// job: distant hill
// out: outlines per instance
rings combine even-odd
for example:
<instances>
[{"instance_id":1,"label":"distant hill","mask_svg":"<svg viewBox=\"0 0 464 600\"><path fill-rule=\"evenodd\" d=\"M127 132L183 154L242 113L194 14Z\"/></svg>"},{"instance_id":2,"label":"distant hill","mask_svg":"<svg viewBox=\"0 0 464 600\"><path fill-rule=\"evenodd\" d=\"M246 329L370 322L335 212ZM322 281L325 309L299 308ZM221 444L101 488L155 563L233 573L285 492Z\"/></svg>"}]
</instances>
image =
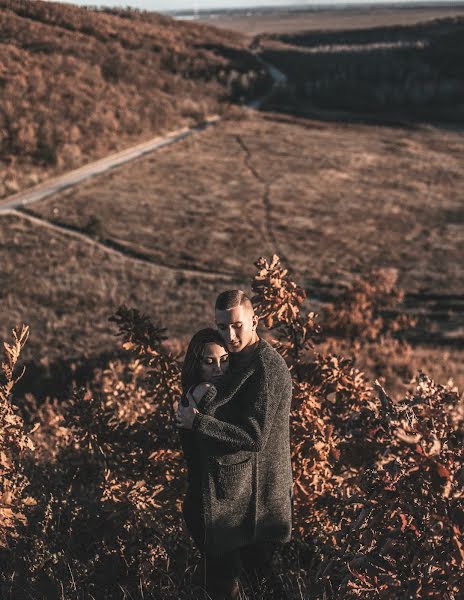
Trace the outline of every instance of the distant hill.
<instances>
[{"instance_id":1,"label":"distant hill","mask_svg":"<svg viewBox=\"0 0 464 600\"><path fill-rule=\"evenodd\" d=\"M464 120L464 17L456 16L407 25L381 26L337 31L329 30L316 30L259 36L258 41L264 58L285 72L290 83L284 96L279 100L287 110L291 105L299 115L302 109L344 110L400 118L404 120L445 121L461 124Z\"/></svg>"},{"instance_id":2,"label":"distant hill","mask_svg":"<svg viewBox=\"0 0 464 600\"><path fill-rule=\"evenodd\" d=\"M207 114L220 110L224 100L240 101L257 92L257 86L266 84L266 75L247 48L247 40L239 34L215 29L207 25L180 21L154 13L129 9L91 9L51 2L20 0L0 0L0 42L1 46L0 79L0 198L33 184L49 175L64 171L162 132L198 121Z\"/></svg>"}]
</instances>

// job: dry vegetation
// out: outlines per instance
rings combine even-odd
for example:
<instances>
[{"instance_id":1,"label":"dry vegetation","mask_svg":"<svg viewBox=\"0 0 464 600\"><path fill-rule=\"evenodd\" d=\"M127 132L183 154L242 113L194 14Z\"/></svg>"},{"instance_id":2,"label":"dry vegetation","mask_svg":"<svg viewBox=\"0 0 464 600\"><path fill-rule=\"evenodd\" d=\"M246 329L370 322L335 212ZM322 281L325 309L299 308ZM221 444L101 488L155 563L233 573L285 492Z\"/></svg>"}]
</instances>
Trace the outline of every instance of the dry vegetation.
<instances>
[{"instance_id":1,"label":"dry vegetation","mask_svg":"<svg viewBox=\"0 0 464 600\"><path fill-rule=\"evenodd\" d=\"M48 357L51 361L108 351L111 347L111 333L103 315L119 303L137 304L141 309L162 319L173 336L191 336L194 326L206 326L212 317L209 308L220 288L246 284L247 265L262 251L280 251L315 299L324 302L333 298L356 274L364 276L374 268L390 268L406 293L405 302L412 314L433 313L432 324L419 323L423 342L426 333L432 344L427 350L416 349L421 361L447 365L447 376L462 378L458 349L452 364L443 357L448 349L436 346L439 339L450 344L462 339L463 246L459 190L464 179L462 134L429 128L414 130L284 119L274 116L226 122L191 139L103 175L78 187L29 207L44 222L38 225L19 216L1 217L3 304L14 322L29 322L32 330L28 358ZM68 226L87 235L86 242L71 237ZM48 221L64 227L47 230Z\"/></svg>"},{"instance_id":2,"label":"dry vegetation","mask_svg":"<svg viewBox=\"0 0 464 600\"><path fill-rule=\"evenodd\" d=\"M285 356L294 376L294 395L291 417L292 460L295 484L293 541L276 556L274 580L243 586L246 599L340 598L441 598L458 600L464 587L463 478L464 405L455 388L436 384L422 373L408 391L393 402L381 384L371 385L349 357L317 351L317 340L321 333L317 314L308 310L306 291L291 280L275 255L271 262L261 258L251 285L257 310L268 330L265 334ZM21 402L21 417L10 399L19 353L29 333L24 328L6 348L0 401L2 418L1 463L5 473L0 526L3 598L150 598L167 600L200 598L198 589L191 585L192 570L198 556L184 528L180 508L186 481L173 415L178 401L180 357L167 351L165 330L137 310L121 306L111 318L128 356L94 372L93 382L59 403L51 399L39 404L32 393ZM383 343L397 331L397 321L375 319L375 330L360 327L359 311L368 299L374 316L398 294L385 284L382 289L364 286L365 294L359 307L354 299L350 305L356 325L353 329L346 314L340 322L325 322L333 330L347 325L352 335L344 340L354 349L370 343L381 331ZM355 299L359 289L354 285L351 292Z\"/></svg>"},{"instance_id":3,"label":"dry vegetation","mask_svg":"<svg viewBox=\"0 0 464 600\"><path fill-rule=\"evenodd\" d=\"M2 325L6 336L8 331L7 311L11 309L10 322L17 323L24 319L33 328L30 340L23 356L45 365L55 361L83 357L89 358L114 347L111 328L106 316L122 302L135 305L150 314L156 314L171 325L178 321L177 335L184 335L191 332L190 316L194 315L200 324L208 320L208 304L230 280L220 276L209 277L193 272L184 272L182 268L164 268L148 262L134 260L118 253L113 254L105 248L73 238L65 233L54 231L13 216L1 216L2 237Z\"/></svg>"},{"instance_id":4,"label":"dry vegetation","mask_svg":"<svg viewBox=\"0 0 464 600\"><path fill-rule=\"evenodd\" d=\"M206 25L183 23L157 14L133 10L92 10L59 3L23 0L1 0L0 5L0 44L2 59L0 65L0 197L34 184L50 175L73 168L161 133L200 121L207 115L223 111L223 101L239 101L254 94L267 81L262 68L247 49L247 43L239 34L221 32Z\"/></svg>"},{"instance_id":5,"label":"dry vegetation","mask_svg":"<svg viewBox=\"0 0 464 600\"><path fill-rule=\"evenodd\" d=\"M241 11L224 11L214 14L200 14L200 18L205 22L228 31L235 31L252 38L263 34L280 35L306 31L344 31L378 27L411 25L430 20L464 15L464 7L459 3L430 3L420 5L417 3L384 5L380 4L374 5L338 5L334 7L312 6L301 6L295 10L283 8L253 11L249 10Z\"/></svg>"},{"instance_id":6,"label":"dry vegetation","mask_svg":"<svg viewBox=\"0 0 464 600\"><path fill-rule=\"evenodd\" d=\"M198 136L121 167L49 199L0 217L0 299L2 303L1 339L7 340L0 384L0 494L1 599L195 599L196 591L189 585L197 554L183 527L180 504L187 483L173 416L179 392L178 372L187 341L195 330L211 324L213 302L219 291L233 287L248 289L250 266L258 255L279 253L289 272L277 260L260 259L251 286L266 338L273 342L292 368L295 390L291 422L295 491L294 541L276 558L282 586L274 599L428 598L461 600L464 588L463 407L458 391L464 387L462 189L464 142L459 128L367 126L328 116L326 122L285 115L282 109L304 107L307 99L288 94L276 102L280 112L232 117ZM0 23L7 75L0 73L3 139L6 191L163 129L175 128L219 107L219 100L255 91L250 70L259 73L240 36L132 10L94 11L50 3L0 0ZM453 76L459 63L454 40L436 38ZM272 600L270 588L246 589L247 598ZM67 118L77 125L80 134L70 141ZM34 104L33 121L16 117ZM302 39L321 43L320 33ZM65 158L71 145L77 162Z\"/></svg>"},{"instance_id":7,"label":"dry vegetation","mask_svg":"<svg viewBox=\"0 0 464 600\"><path fill-rule=\"evenodd\" d=\"M269 119L257 116L240 122L229 121L177 145L90 181L77 188L34 204L29 209L34 214L58 224L68 225L84 231L96 220L102 225L99 236L145 254L156 262L177 267L189 267L245 276L246 266L261 249L272 251L279 248L290 264L305 280L328 283L355 272L362 274L379 265L398 269L400 285L408 291L462 293L462 266L461 203L458 192L464 180L464 143L461 133L432 128L410 129L342 124L335 125L302 120L286 121L273 114Z\"/></svg>"}]
</instances>

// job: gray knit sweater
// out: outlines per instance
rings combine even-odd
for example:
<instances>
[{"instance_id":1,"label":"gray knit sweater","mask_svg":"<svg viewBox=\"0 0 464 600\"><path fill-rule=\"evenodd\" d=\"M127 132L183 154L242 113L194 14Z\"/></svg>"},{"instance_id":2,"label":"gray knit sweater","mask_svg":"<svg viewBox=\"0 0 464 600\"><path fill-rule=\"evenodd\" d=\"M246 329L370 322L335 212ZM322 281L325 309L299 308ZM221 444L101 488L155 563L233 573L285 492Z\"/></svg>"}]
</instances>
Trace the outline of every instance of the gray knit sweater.
<instances>
[{"instance_id":1,"label":"gray knit sweater","mask_svg":"<svg viewBox=\"0 0 464 600\"><path fill-rule=\"evenodd\" d=\"M266 541L286 543L291 540L293 483L290 449L289 422L292 394L292 380L286 363L276 350L264 340L260 339L250 364L240 373L226 375L221 382L211 388L198 404L199 413L195 415L192 428L196 433L201 455L202 501L204 512L205 547L207 553L213 555L229 551L245 545Z\"/></svg>"}]
</instances>

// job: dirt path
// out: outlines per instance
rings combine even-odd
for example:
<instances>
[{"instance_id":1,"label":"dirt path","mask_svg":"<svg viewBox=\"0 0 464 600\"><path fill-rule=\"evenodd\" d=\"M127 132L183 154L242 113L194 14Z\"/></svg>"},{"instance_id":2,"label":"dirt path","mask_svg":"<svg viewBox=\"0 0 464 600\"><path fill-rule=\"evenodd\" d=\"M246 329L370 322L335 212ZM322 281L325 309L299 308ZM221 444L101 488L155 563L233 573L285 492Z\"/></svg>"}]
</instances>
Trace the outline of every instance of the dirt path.
<instances>
[{"instance_id":1,"label":"dirt path","mask_svg":"<svg viewBox=\"0 0 464 600\"><path fill-rule=\"evenodd\" d=\"M31 189L0 200L0 215L11 215L26 219L31 223L65 235L71 236L106 252L124 259L140 262L179 272L186 275L193 274L212 279L219 277L243 277L242 273L212 270L196 267L188 269L172 264L161 263L154 260L144 248L120 239L112 238L98 240L82 229L40 217L26 210L27 206L79 184L92 177L109 171L125 163L162 148L179 142L196 133L200 132L222 120L220 115L212 115L194 127L177 130L131 147L39 184ZM271 207L269 197L271 183L263 179L250 163L251 155L243 140L237 135L237 141L246 154L245 161L251 172L264 185L263 198L268 238L276 243L272 225ZM258 57L259 61L267 68L274 82L273 87L268 94L249 103L247 109L256 111L269 97L275 88L286 84L286 76L272 65ZM285 258L282 251L280 257Z\"/></svg>"},{"instance_id":2,"label":"dirt path","mask_svg":"<svg viewBox=\"0 0 464 600\"><path fill-rule=\"evenodd\" d=\"M2 214L24 219L33 224L64 235L70 236L100 249L107 253L132 262L139 262L145 264L149 264L160 268L174 271L184 275L200 275L207 278L214 279L228 277L243 277L243 274L226 271L221 271L199 268L187 268L156 261L143 252L143 247L138 247L125 241L112 238L102 240L98 240L88 234L83 230L64 223L59 224L39 217L26 211L26 209L3 209Z\"/></svg>"},{"instance_id":3,"label":"dirt path","mask_svg":"<svg viewBox=\"0 0 464 600\"><path fill-rule=\"evenodd\" d=\"M0 214L8 210L22 207L41 200L82 182L94 176L108 171L120 165L154 151L178 142L217 123L222 118L216 114L208 117L201 123L191 128L185 128L171 132L164 136L158 136L148 141L129 148L96 161L52 179L41 183L29 190L24 191L0 200Z\"/></svg>"},{"instance_id":4,"label":"dirt path","mask_svg":"<svg viewBox=\"0 0 464 600\"><path fill-rule=\"evenodd\" d=\"M113 237L98 240L79 228L70 224L53 222L29 212L25 208L18 210L12 209L4 210L2 214L24 219L33 224L57 233L75 238L89 245L102 250L106 253L127 261L156 267L187 276L195 275L210 281L236 279L246 279L246 274L237 272L196 267L187 268L165 262L156 261L144 247ZM418 328L412 339L422 342L440 342L461 347L463 331L462 322L460 318L464 309L464 296L460 294L442 294L406 293L402 307L397 310L414 316L428 317L429 323L440 323L441 335L437 330L429 331L426 323L426 328ZM311 297L313 308L322 307L327 302L332 303L344 288L336 285L328 286L315 278L312 282L313 291Z\"/></svg>"},{"instance_id":5,"label":"dirt path","mask_svg":"<svg viewBox=\"0 0 464 600\"><path fill-rule=\"evenodd\" d=\"M247 168L263 187L262 199L265 215L265 222L268 244L271 249L275 249L280 258L291 268L293 268L288 258L281 247L276 237L273 225L271 197L271 188L275 180L269 180L263 177L255 167L252 162L252 154L241 135L236 135L237 142L245 154L244 161Z\"/></svg>"}]
</instances>

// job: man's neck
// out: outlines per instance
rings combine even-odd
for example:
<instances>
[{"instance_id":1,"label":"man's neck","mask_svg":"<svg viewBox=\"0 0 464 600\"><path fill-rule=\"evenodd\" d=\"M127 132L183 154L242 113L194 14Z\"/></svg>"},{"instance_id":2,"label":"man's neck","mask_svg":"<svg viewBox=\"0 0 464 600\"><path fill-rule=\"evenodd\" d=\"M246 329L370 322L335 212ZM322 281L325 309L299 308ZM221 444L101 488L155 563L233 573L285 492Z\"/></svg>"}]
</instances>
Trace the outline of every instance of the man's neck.
<instances>
[{"instance_id":1,"label":"man's neck","mask_svg":"<svg viewBox=\"0 0 464 600\"><path fill-rule=\"evenodd\" d=\"M260 339L257 334L256 334L255 338L251 340L249 344L242 349L238 354L241 355L247 355L251 353L256 349Z\"/></svg>"},{"instance_id":2,"label":"man's neck","mask_svg":"<svg viewBox=\"0 0 464 600\"><path fill-rule=\"evenodd\" d=\"M230 355L231 367L235 370L243 370L251 361L258 347L260 339L257 335L255 340L249 344L239 352Z\"/></svg>"}]
</instances>

